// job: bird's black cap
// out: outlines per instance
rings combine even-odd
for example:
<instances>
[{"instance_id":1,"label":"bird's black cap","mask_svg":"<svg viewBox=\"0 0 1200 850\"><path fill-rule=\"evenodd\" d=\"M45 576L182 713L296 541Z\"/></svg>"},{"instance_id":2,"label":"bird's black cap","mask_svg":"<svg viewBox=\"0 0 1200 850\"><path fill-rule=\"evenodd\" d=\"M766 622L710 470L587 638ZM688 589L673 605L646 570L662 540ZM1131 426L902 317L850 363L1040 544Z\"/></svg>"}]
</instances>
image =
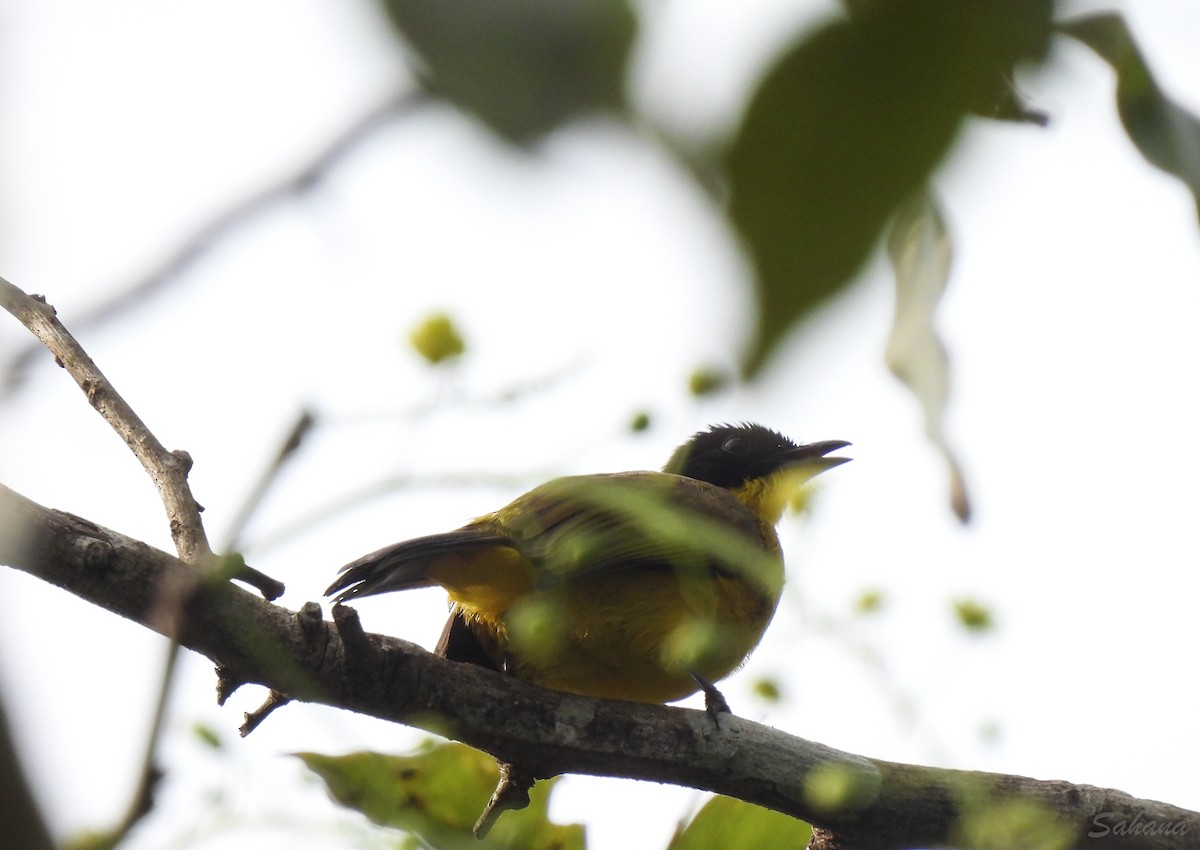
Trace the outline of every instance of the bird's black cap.
<instances>
[{"instance_id":1,"label":"bird's black cap","mask_svg":"<svg viewBox=\"0 0 1200 850\"><path fill-rule=\"evenodd\" d=\"M698 432L675 450L663 471L699 480L724 488L735 488L749 481L766 477L783 469L810 466L815 474L846 462L850 458L826 457L829 453L850 445L844 441L828 441L806 444L798 444L777 432L756 423L714 425L707 431Z\"/></svg>"}]
</instances>

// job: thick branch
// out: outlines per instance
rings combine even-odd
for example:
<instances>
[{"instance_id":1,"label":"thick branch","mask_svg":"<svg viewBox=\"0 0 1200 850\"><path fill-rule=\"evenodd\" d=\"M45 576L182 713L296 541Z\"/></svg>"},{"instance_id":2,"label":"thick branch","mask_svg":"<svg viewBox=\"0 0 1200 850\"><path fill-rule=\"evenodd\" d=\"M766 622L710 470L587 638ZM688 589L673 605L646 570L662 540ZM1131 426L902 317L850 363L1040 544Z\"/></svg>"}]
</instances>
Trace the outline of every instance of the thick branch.
<instances>
[{"instance_id":1,"label":"thick branch","mask_svg":"<svg viewBox=\"0 0 1200 850\"><path fill-rule=\"evenodd\" d=\"M542 777L570 773L628 777L684 785L732 796L802 818L820 827L825 846L879 849L969 845L957 831L965 817L988 805L1035 804L1069 827L1074 846L1110 850L1151 850L1200 846L1200 814L1107 789L1004 775L903 765L845 753L735 717L723 717L719 730L703 711L583 698L538 688L483 669L446 661L404 641L354 631L355 617L343 610L341 634L333 624L275 606L227 583L207 585L191 601L180 642L218 663L228 681L258 683L291 698L353 710L455 738ZM0 560L151 628L156 588L187 568L176 558L72 515L43 508L0 485ZM832 783L844 791L831 799L826 792ZM1137 820L1137 832L1117 829Z\"/></svg>"}]
</instances>

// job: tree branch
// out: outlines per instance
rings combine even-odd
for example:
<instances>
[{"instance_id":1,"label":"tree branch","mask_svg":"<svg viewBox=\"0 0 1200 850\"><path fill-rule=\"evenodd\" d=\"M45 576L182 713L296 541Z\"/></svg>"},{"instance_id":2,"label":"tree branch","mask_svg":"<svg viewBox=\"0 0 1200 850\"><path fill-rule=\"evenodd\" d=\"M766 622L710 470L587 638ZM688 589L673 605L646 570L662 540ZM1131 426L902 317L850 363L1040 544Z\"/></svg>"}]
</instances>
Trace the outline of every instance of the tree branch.
<instances>
[{"instance_id":1,"label":"tree branch","mask_svg":"<svg viewBox=\"0 0 1200 850\"><path fill-rule=\"evenodd\" d=\"M166 717L167 701L179 651L176 638L185 601L198 582L221 567L211 550L200 514L203 509L194 498L187 478L193 461L185 451L168 451L106 378L92 359L60 322L54 309L40 296L30 296L0 276L0 304L27 327L80 386L89 402L129 447L156 485L169 521L170 532L180 557L194 568L175 577L176 581L154 584L159 597L149 616L159 622L171 638L137 789L122 821L111 833L113 841L129 832L152 808L154 792L163 775L156 758L157 745ZM258 588L268 600L283 594L283 584L240 562L232 576Z\"/></svg>"},{"instance_id":2,"label":"tree branch","mask_svg":"<svg viewBox=\"0 0 1200 850\"><path fill-rule=\"evenodd\" d=\"M123 440L153 480L166 510L171 535L181 559L194 564L209 562L213 556L200 515L203 509L193 496L188 480L192 460L188 452L167 450L118 392L83 348L59 321L54 308L41 296L30 295L0 276L0 305L25 325L41 342L83 390L89 402ZM242 564L234 577L257 588L269 599L276 599L285 591L282 583ZM170 617L169 605L163 611Z\"/></svg>"},{"instance_id":3,"label":"tree branch","mask_svg":"<svg viewBox=\"0 0 1200 850\"><path fill-rule=\"evenodd\" d=\"M298 614L267 602L225 581L204 584L189 601L179 641L220 665L225 683L256 683L294 699L333 706L412 726L461 741L543 778L563 773L617 776L677 784L725 794L808 820L818 828L813 846L883 849L973 844L962 834L962 824L988 807L1035 806L1069 829L1068 848L1101 847L1093 839L1104 837L1103 850L1165 850L1198 845L1200 813L1096 787L1013 776L892 763L842 752L736 717L723 718L718 730L704 711L584 698L542 689L478 667L446 661L402 640L362 632L351 609L334 609L339 625L314 618L311 605ZM44 508L0 485L0 560L152 629L158 627L151 614L158 586L176 579L186 566L170 555L75 516Z\"/></svg>"},{"instance_id":4,"label":"tree branch","mask_svg":"<svg viewBox=\"0 0 1200 850\"><path fill-rule=\"evenodd\" d=\"M85 394L89 402L124 441L154 481L167 512L172 537L182 560L195 563L212 555L200 517L201 508L192 494L186 478L193 462L186 452L170 452L157 440L137 414L117 392L92 359L58 320L55 309L40 296L30 296L0 276L0 304L27 327L54 356L56 363L66 369Z\"/></svg>"}]
</instances>

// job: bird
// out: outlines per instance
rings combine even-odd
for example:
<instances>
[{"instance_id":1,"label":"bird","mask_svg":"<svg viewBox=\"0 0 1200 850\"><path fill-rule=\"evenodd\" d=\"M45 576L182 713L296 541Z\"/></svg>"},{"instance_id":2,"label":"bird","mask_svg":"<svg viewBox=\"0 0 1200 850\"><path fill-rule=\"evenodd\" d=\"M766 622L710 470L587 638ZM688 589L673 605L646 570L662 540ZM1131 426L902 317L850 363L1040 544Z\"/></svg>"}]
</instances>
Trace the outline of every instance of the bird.
<instances>
[{"instance_id":1,"label":"bird","mask_svg":"<svg viewBox=\"0 0 1200 850\"><path fill-rule=\"evenodd\" d=\"M457 529L391 544L347 564L325 593L337 603L397 590L441 586L450 597L450 617L434 650L437 655L507 673L532 684L577 695L651 703L675 702L702 690L711 714L730 710L714 684L741 666L760 641L778 606L784 579L782 552L775 528L788 502L808 479L850 460L830 454L851 444L838 440L800 444L760 424L717 424L694 434L675 450L662 470L567 476L551 480Z\"/></svg>"}]
</instances>

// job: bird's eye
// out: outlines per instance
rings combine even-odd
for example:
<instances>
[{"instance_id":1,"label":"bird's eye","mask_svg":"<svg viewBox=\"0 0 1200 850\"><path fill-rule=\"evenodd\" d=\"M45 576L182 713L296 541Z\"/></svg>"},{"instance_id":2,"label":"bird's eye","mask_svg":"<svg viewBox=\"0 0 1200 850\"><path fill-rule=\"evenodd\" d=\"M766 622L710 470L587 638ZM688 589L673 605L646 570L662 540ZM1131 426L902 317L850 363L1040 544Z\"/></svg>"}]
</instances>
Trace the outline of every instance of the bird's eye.
<instances>
[{"instance_id":1,"label":"bird's eye","mask_svg":"<svg viewBox=\"0 0 1200 850\"><path fill-rule=\"evenodd\" d=\"M722 445L722 450L727 453L736 454L743 452L748 448L748 444L746 440L739 436L734 436L727 439Z\"/></svg>"}]
</instances>

